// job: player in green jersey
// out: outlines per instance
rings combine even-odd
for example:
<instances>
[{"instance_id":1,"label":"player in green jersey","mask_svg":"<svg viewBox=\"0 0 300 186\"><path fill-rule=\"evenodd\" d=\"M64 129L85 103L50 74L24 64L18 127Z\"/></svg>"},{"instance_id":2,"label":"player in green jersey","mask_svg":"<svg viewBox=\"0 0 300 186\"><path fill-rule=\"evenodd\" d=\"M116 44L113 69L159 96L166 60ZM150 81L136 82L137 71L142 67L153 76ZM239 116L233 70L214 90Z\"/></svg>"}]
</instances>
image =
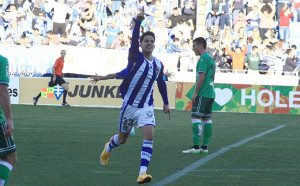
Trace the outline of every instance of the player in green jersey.
<instances>
[{"instance_id":1,"label":"player in green jersey","mask_svg":"<svg viewBox=\"0 0 300 186\"><path fill-rule=\"evenodd\" d=\"M206 52L206 48L207 44L205 39L202 36L193 40L193 50L195 54L201 56L197 63L196 70L196 82L193 88L190 90L192 94L192 119L191 119L193 127L192 126L193 132L193 142L194 144L192 148L187 150L184 150L183 153L208 153L208 146L212 132L212 122L211 118L212 112L212 105L214 101L215 96L214 85L215 67L215 63L212 57ZM201 147L199 147L200 141L200 137L202 133L202 126L201 121L203 124L203 142Z\"/></svg>"},{"instance_id":2,"label":"player in green jersey","mask_svg":"<svg viewBox=\"0 0 300 186\"><path fill-rule=\"evenodd\" d=\"M0 55L0 106L1 104L0 111L0 160L0 184L1 186L6 184L8 180L11 171L17 160L16 146L15 146L12 135L14 129L10 103L10 98L8 90L9 80L9 72L8 59ZM4 115L6 119L5 122Z\"/></svg>"}]
</instances>

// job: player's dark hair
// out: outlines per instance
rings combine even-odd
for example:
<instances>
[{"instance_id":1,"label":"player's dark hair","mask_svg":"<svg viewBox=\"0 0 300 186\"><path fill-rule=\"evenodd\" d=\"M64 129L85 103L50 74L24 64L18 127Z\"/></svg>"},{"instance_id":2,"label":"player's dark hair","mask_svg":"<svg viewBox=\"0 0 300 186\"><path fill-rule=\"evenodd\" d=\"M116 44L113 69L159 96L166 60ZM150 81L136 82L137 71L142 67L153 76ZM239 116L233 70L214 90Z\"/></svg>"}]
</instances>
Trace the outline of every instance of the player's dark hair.
<instances>
[{"instance_id":1,"label":"player's dark hair","mask_svg":"<svg viewBox=\"0 0 300 186\"><path fill-rule=\"evenodd\" d=\"M287 52L288 56L290 53L291 55L292 49L288 49Z\"/></svg>"},{"instance_id":2,"label":"player's dark hair","mask_svg":"<svg viewBox=\"0 0 300 186\"><path fill-rule=\"evenodd\" d=\"M193 40L193 42L195 42L198 46L201 45L202 45L205 50L207 46L207 42L206 41L203 37L199 37Z\"/></svg>"},{"instance_id":3,"label":"player's dark hair","mask_svg":"<svg viewBox=\"0 0 300 186\"><path fill-rule=\"evenodd\" d=\"M155 34L153 32L149 31L148 31L144 33L143 33L141 37L140 38L140 42L142 42L143 41L145 36L152 36L154 39L155 42Z\"/></svg>"}]
</instances>

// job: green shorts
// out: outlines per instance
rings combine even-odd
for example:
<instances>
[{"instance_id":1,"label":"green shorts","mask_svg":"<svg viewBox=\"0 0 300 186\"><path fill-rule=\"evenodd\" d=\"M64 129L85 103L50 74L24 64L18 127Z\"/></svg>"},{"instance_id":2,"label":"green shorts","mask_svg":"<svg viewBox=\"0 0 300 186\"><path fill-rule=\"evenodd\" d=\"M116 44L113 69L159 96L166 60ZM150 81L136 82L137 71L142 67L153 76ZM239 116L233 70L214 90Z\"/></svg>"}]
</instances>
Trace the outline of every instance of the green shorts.
<instances>
[{"instance_id":1,"label":"green shorts","mask_svg":"<svg viewBox=\"0 0 300 186\"><path fill-rule=\"evenodd\" d=\"M16 151L16 146L13 140L13 137L9 137L9 138L4 137L4 135L6 131L6 122L2 122L0 128L1 128L0 131L0 156L2 157L7 155L8 154L12 153Z\"/></svg>"},{"instance_id":2,"label":"green shorts","mask_svg":"<svg viewBox=\"0 0 300 186\"><path fill-rule=\"evenodd\" d=\"M201 118L211 118L212 112L212 107L214 100L213 98L209 98L201 96L197 96L196 100L196 104L193 104L192 107L192 117Z\"/></svg>"}]
</instances>

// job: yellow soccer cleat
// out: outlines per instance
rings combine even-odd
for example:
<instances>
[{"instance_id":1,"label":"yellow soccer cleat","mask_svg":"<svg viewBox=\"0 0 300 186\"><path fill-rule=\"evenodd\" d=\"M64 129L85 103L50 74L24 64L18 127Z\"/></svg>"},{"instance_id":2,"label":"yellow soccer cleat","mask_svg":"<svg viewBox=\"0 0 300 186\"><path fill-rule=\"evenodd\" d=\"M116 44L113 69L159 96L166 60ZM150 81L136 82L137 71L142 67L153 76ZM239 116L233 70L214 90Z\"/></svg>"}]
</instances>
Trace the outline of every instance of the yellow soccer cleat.
<instances>
[{"instance_id":1,"label":"yellow soccer cleat","mask_svg":"<svg viewBox=\"0 0 300 186\"><path fill-rule=\"evenodd\" d=\"M100 159L100 163L105 166L108 162L110 155L110 153L106 152L106 148L109 144L109 143L108 141L105 145L105 146L101 154Z\"/></svg>"},{"instance_id":2,"label":"yellow soccer cleat","mask_svg":"<svg viewBox=\"0 0 300 186\"><path fill-rule=\"evenodd\" d=\"M151 181L152 177L151 175L146 174L146 172L144 172L138 177L137 182L139 184L149 183Z\"/></svg>"}]
</instances>

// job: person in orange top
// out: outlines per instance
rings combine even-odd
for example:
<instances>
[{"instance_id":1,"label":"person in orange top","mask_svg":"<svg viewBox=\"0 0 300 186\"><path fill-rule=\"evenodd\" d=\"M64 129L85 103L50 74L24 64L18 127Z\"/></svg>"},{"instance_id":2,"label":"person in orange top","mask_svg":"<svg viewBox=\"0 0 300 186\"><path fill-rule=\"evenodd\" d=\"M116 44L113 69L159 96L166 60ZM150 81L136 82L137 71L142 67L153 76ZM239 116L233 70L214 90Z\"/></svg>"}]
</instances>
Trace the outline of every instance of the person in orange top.
<instances>
[{"instance_id":1,"label":"person in orange top","mask_svg":"<svg viewBox=\"0 0 300 186\"><path fill-rule=\"evenodd\" d=\"M67 94L69 88L68 85L63 78L62 69L63 71L64 64L64 60L66 53L66 51L65 50L61 50L61 57L56 60L54 65L52 69L52 74L51 79L48 85L49 87L53 87L57 84L64 88L63 97L62 107L63 106L71 106L66 102L66 98ZM41 97L41 93L39 93L37 97L33 97L33 104L36 106L37 103L39 98Z\"/></svg>"},{"instance_id":2,"label":"person in orange top","mask_svg":"<svg viewBox=\"0 0 300 186\"><path fill-rule=\"evenodd\" d=\"M228 44L227 44L225 49L228 54L232 57L232 69L235 71L244 73L243 72L244 66L243 61L244 63L245 56L247 53L247 45L245 44L243 44L243 49L244 47L243 51L240 46L236 47L235 51L230 50L228 46Z\"/></svg>"}]
</instances>

